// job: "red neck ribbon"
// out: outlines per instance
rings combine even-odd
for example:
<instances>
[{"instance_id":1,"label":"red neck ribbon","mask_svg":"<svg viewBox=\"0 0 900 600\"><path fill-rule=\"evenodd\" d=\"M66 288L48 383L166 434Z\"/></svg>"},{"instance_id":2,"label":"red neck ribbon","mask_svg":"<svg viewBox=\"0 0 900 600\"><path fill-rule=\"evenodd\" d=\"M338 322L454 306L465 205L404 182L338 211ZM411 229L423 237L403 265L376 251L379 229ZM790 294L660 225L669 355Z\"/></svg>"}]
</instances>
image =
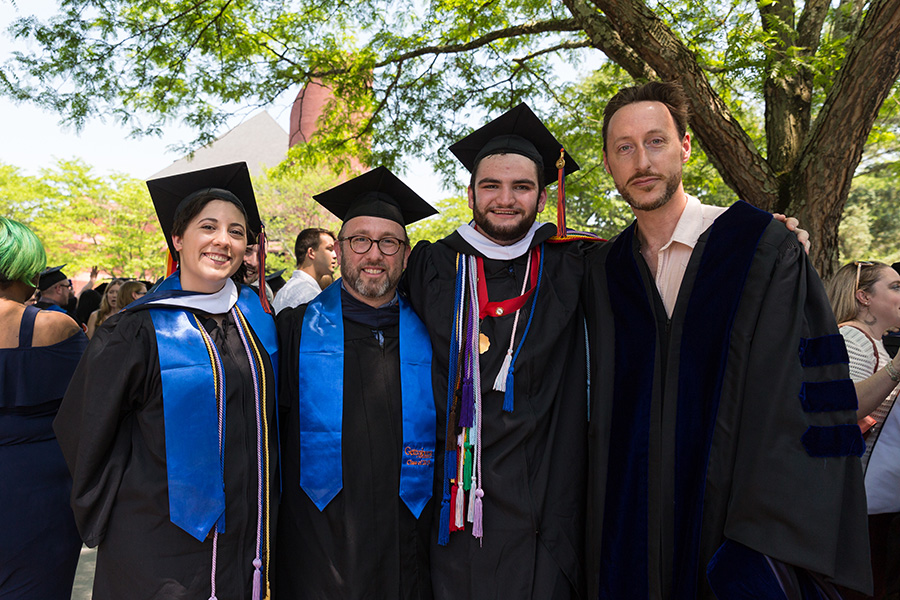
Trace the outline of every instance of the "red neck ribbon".
<instances>
[{"instance_id":1,"label":"red neck ribbon","mask_svg":"<svg viewBox=\"0 0 900 600\"><path fill-rule=\"evenodd\" d=\"M479 318L483 319L488 316L493 317L498 317L513 313L521 308L530 297L536 285L540 266L540 247L534 247L531 251L530 284L528 290L522 295L502 301L489 302L482 257L477 257L479 312Z\"/></svg>"}]
</instances>

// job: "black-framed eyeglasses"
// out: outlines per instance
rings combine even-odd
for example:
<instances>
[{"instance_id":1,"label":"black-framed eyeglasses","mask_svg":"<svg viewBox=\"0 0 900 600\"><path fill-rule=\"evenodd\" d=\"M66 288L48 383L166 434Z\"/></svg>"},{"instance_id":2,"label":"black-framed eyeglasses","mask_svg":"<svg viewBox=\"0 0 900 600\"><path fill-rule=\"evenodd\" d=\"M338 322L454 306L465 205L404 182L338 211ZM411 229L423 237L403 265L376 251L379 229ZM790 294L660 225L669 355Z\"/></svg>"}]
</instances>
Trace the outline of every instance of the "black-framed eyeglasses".
<instances>
[{"instance_id":1,"label":"black-framed eyeglasses","mask_svg":"<svg viewBox=\"0 0 900 600\"><path fill-rule=\"evenodd\" d=\"M874 265L874 263L869 261L854 261L854 263L857 267L856 276L856 281L854 291L859 290L859 285L861 272L861 268L864 266L869 267Z\"/></svg>"},{"instance_id":2,"label":"black-framed eyeglasses","mask_svg":"<svg viewBox=\"0 0 900 600\"><path fill-rule=\"evenodd\" d=\"M378 246L380 252L386 256L391 256L397 253L406 242L394 237L386 237L376 240L370 238L362 235L356 235L352 236L338 238L338 242L348 241L351 250L355 253L360 254L364 254L369 251L374 243Z\"/></svg>"}]
</instances>

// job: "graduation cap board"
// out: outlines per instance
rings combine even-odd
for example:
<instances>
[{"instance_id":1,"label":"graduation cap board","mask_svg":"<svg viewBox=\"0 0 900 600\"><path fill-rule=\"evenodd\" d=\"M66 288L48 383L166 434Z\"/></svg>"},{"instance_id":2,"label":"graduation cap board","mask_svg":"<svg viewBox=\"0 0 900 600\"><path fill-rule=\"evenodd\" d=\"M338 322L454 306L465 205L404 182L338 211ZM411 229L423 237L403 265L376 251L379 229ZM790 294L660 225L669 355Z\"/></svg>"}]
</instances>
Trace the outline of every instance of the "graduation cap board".
<instances>
[{"instance_id":1,"label":"graduation cap board","mask_svg":"<svg viewBox=\"0 0 900 600\"><path fill-rule=\"evenodd\" d=\"M480 160L486 156L498 154L520 154L534 161L542 172L545 185L554 180L558 180L557 241L579 237L570 235L565 225L565 198L564 177L580 169L576 161L566 152L561 144L534 113L527 104L521 103L512 109L450 146L450 150L469 172L473 172Z\"/></svg>"},{"instance_id":2,"label":"graduation cap board","mask_svg":"<svg viewBox=\"0 0 900 600\"><path fill-rule=\"evenodd\" d=\"M556 164L561 155L565 160L563 176L571 174L580 168L573 158L566 153L561 144L534 113L527 104L522 103L450 146L450 150L471 173L478 161L488 155L512 153L523 155L537 163L542 169L546 184L558 178L558 168Z\"/></svg>"},{"instance_id":3,"label":"graduation cap board","mask_svg":"<svg viewBox=\"0 0 900 600\"><path fill-rule=\"evenodd\" d=\"M274 272L270 274L266 275L266 282L270 282L278 278L281 278L284 273L285 273L286 269L281 269L279 270Z\"/></svg>"},{"instance_id":4,"label":"graduation cap board","mask_svg":"<svg viewBox=\"0 0 900 600\"><path fill-rule=\"evenodd\" d=\"M146 181L147 185L157 213L158 218L171 254L174 258L175 251L171 237L175 217L188 199L198 194L208 193L221 196L227 200L230 193L243 207L247 216L248 228L253 235L248 237L248 244L252 243L261 230L262 226L251 182L249 170L245 162L239 162Z\"/></svg>"},{"instance_id":5,"label":"graduation cap board","mask_svg":"<svg viewBox=\"0 0 900 600\"><path fill-rule=\"evenodd\" d=\"M412 223L437 213L435 209L385 167L381 166L324 192L314 196L315 200L344 222L357 216L371 216L392 220L404 227Z\"/></svg>"},{"instance_id":6,"label":"graduation cap board","mask_svg":"<svg viewBox=\"0 0 900 600\"><path fill-rule=\"evenodd\" d=\"M267 284L269 285L273 293L277 293L286 283L282 276L285 273L286 269L282 269L273 273L266 275L265 279Z\"/></svg>"},{"instance_id":7,"label":"graduation cap board","mask_svg":"<svg viewBox=\"0 0 900 600\"><path fill-rule=\"evenodd\" d=\"M45 291L55 284L68 279L68 277L60 270L67 265L63 265L48 268L41 272L39 277L38 288L41 291Z\"/></svg>"}]
</instances>

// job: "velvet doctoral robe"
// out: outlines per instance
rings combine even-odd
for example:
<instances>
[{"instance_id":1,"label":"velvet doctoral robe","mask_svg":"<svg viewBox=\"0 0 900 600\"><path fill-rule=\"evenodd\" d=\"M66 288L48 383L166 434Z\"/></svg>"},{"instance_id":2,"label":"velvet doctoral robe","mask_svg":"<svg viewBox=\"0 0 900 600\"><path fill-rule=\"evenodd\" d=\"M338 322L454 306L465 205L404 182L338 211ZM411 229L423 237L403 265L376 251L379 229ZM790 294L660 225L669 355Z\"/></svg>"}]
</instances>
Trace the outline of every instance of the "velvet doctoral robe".
<instances>
[{"instance_id":1,"label":"velvet doctoral robe","mask_svg":"<svg viewBox=\"0 0 900 600\"><path fill-rule=\"evenodd\" d=\"M277 320L282 357L280 401L283 463L283 493L278 526L278 557L276 567L276 597L294 600L332 598L353 600L395 598L405 600L424 600L432 597L428 560L428 537L431 527L432 504L427 504L417 520L399 495L403 443L401 393L400 334L396 311L393 319L372 315L369 323L360 323L344 308L344 373L321 373L321 378L343 377L343 401L341 447L343 486L321 512L300 485L300 420L298 410L298 366L303 318L308 305L281 310ZM355 302L342 291L342 302ZM393 310L385 307L371 313Z\"/></svg>"},{"instance_id":2,"label":"velvet doctoral robe","mask_svg":"<svg viewBox=\"0 0 900 600\"><path fill-rule=\"evenodd\" d=\"M96 331L73 378L53 426L73 478L72 504L80 533L87 546L98 547L93 599L193 599L210 597L213 542L211 533L202 543L170 521L162 382L157 341L150 310L115 314ZM218 535L216 581L218 598L250 599L257 539L258 499L256 406L248 358L230 314L220 328L212 318L199 317L219 351L225 376L226 413L224 439L225 532ZM264 473L270 493L263 509L263 566L268 569L270 532L274 532L279 487L275 397L269 397L265 408L269 432L267 454L269 468ZM269 390L274 392L275 384L269 356L257 337L256 344L261 350Z\"/></svg>"},{"instance_id":3,"label":"velvet doctoral robe","mask_svg":"<svg viewBox=\"0 0 900 600\"><path fill-rule=\"evenodd\" d=\"M706 571L721 582L746 582L749 574L725 570L752 562L747 557L764 555L845 586L863 590L871 586L862 476L858 457L863 448L855 418L856 397L848 377L847 356L820 279L794 236L766 213L737 202L700 236L689 262L672 315L668 319L650 272L640 255L634 224L600 250L589 264L585 290L593 363L590 434L589 533L590 598L713 599Z\"/></svg>"},{"instance_id":4,"label":"velvet doctoral robe","mask_svg":"<svg viewBox=\"0 0 900 600\"><path fill-rule=\"evenodd\" d=\"M514 367L514 411L503 411L504 393L491 389L510 343L515 313L483 318L480 330L491 345L480 354L483 413L483 540L474 539L470 522L463 531L453 531L446 546L438 545L439 531L432 533L432 577L436 598L528 598L541 599L582 597L584 589L583 555L587 417L585 327L578 300L584 265L582 249L575 243L543 243L555 233L555 226L545 225L536 231L530 245L542 245L544 266L533 315L531 299L523 305L513 344L518 348L530 317L530 329ZM439 527L447 425L447 391L458 253L483 256L457 232L435 243L420 242L410 255L405 282L412 304L430 332L434 356L433 371L438 428L435 474L435 528ZM528 259L528 253L511 260L483 260L488 297L492 303L520 296ZM450 446L455 445L455 422L450 427Z\"/></svg>"}]
</instances>

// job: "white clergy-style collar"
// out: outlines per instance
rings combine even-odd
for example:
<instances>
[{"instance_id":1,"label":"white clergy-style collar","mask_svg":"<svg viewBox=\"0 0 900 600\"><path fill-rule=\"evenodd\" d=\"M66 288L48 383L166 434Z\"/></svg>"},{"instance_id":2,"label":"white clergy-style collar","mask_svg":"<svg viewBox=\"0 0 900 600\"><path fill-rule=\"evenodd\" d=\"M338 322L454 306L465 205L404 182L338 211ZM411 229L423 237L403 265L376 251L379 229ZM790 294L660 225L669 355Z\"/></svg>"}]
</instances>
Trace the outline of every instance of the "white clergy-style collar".
<instances>
[{"instance_id":1,"label":"white clergy-style collar","mask_svg":"<svg viewBox=\"0 0 900 600\"><path fill-rule=\"evenodd\" d=\"M189 295L181 295L168 298L163 298L152 301L151 305L160 305L181 307L214 315L227 313L236 303L239 295L239 289L229 277L220 291L211 294L197 293Z\"/></svg>"},{"instance_id":2,"label":"white clergy-style collar","mask_svg":"<svg viewBox=\"0 0 900 600\"><path fill-rule=\"evenodd\" d=\"M523 238L511 245L500 245L490 240L475 228L474 221L461 226L456 230L462 238L485 257L489 259L500 260L512 260L524 255L530 250L535 233L545 224L534 222Z\"/></svg>"}]
</instances>

